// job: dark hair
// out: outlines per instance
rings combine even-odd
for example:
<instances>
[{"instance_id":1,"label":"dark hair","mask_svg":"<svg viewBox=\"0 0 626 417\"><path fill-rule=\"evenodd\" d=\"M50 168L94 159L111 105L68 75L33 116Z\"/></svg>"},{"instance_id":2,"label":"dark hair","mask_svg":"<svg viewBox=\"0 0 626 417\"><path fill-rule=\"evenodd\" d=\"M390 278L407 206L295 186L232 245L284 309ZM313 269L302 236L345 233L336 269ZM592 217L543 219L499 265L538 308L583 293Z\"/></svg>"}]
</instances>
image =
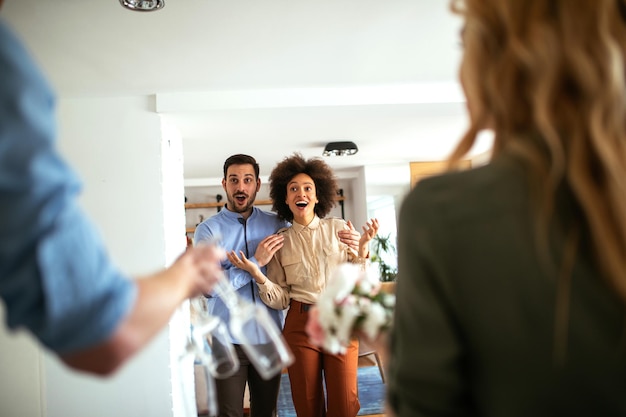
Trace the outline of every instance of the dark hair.
<instances>
[{"instance_id":1,"label":"dark hair","mask_svg":"<svg viewBox=\"0 0 626 417\"><path fill-rule=\"evenodd\" d=\"M314 182L318 201L314 210L316 215L321 218L325 217L335 205L338 188L336 178L332 170L324 161L319 158L313 158L306 160L300 153L294 153L291 157L287 157L277 164L271 173L269 178L270 188L270 197L273 202L273 209L282 220L293 221L293 214L286 203L287 187L288 183L298 174L302 173L306 174L312 178Z\"/></svg>"},{"instance_id":2,"label":"dark hair","mask_svg":"<svg viewBox=\"0 0 626 417\"><path fill-rule=\"evenodd\" d=\"M248 155L242 154L235 154L226 159L223 167L224 179L226 179L227 173L228 168L232 165L240 165L249 164L253 166L255 173L255 178L258 179L260 170L259 165L253 157Z\"/></svg>"}]
</instances>

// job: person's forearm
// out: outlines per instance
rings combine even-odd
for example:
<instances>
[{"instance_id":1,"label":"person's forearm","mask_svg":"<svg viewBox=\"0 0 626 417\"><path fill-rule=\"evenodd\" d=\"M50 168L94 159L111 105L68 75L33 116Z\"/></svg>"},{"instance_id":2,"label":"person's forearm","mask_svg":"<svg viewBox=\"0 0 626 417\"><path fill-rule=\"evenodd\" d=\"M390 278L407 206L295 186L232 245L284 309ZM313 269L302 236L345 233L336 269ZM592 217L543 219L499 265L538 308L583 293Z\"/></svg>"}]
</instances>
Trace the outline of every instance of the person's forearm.
<instances>
[{"instance_id":1,"label":"person's forearm","mask_svg":"<svg viewBox=\"0 0 626 417\"><path fill-rule=\"evenodd\" d=\"M137 298L130 312L123 320L108 340L82 351L64 355L61 358L66 364L76 369L101 375L107 375L112 373L149 342L167 323L175 310L187 296L189 290L168 273L164 272L148 278L137 280L138 292Z\"/></svg>"},{"instance_id":2,"label":"person's forearm","mask_svg":"<svg viewBox=\"0 0 626 417\"><path fill-rule=\"evenodd\" d=\"M361 243L360 241L359 248L359 252L358 250L359 257L364 258L368 258L369 256L369 242Z\"/></svg>"},{"instance_id":3,"label":"person's forearm","mask_svg":"<svg viewBox=\"0 0 626 417\"><path fill-rule=\"evenodd\" d=\"M182 285L184 281L178 277L166 272L147 279L138 279L137 283L139 288L137 300L132 310L119 328L119 332L122 340L127 342L131 354L150 340L168 323L175 310L189 296L189 289Z\"/></svg>"},{"instance_id":4,"label":"person's forearm","mask_svg":"<svg viewBox=\"0 0 626 417\"><path fill-rule=\"evenodd\" d=\"M267 277L261 272L259 268L254 269L256 270L250 271L249 271L251 275L257 284L263 284L267 281Z\"/></svg>"},{"instance_id":5,"label":"person's forearm","mask_svg":"<svg viewBox=\"0 0 626 417\"><path fill-rule=\"evenodd\" d=\"M276 284L271 280L267 279L263 284L258 284L259 294L263 302L268 306L275 309L285 309L289 305L290 299L287 289L280 286Z\"/></svg>"},{"instance_id":6,"label":"person's forearm","mask_svg":"<svg viewBox=\"0 0 626 417\"><path fill-rule=\"evenodd\" d=\"M213 286L222 273L219 261L224 257L224 252L214 246L203 245L186 250L168 269L135 281L137 288L137 296L130 310L107 339L94 346L76 352L61 355L61 359L70 366L79 370L102 375L110 374L142 348L165 327L176 309L185 299L210 292Z\"/></svg>"}]
</instances>

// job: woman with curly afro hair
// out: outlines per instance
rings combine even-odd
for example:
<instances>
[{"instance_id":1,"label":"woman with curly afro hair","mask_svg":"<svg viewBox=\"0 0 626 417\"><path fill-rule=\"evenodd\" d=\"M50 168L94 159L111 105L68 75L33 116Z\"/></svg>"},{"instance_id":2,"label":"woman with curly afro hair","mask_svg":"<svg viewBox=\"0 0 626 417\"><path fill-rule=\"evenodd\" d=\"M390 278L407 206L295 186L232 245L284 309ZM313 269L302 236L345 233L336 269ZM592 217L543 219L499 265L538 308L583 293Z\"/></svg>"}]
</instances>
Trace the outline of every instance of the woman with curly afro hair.
<instances>
[{"instance_id":1,"label":"woman with curly afro hair","mask_svg":"<svg viewBox=\"0 0 626 417\"><path fill-rule=\"evenodd\" d=\"M291 227L279 231L285 238L283 247L276 253L268 265L266 277L254 263L249 261L241 254L242 267L250 272L258 284L260 296L268 306L278 309L289 308L285 322L283 334L295 357L295 363L288 369L295 411L299 417L343 417L356 416L360 408L357 391L358 341L354 341L344 354L330 354L310 341L305 329L310 308L316 303L318 296L325 288L327 281L336 267L342 262L365 263L369 253L368 244L378 231L378 222L375 218L365 224L359 243L358 253L339 240L338 231L350 228L344 219L326 217L334 206L338 189L335 176L331 168L319 158L306 159L300 154L296 153L277 164L270 176L270 196L273 201L273 207L279 217L292 223ZM326 385L327 402L324 397L323 381Z\"/></svg>"},{"instance_id":2,"label":"woman with curly afro hair","mask_svg":"<svg viewBox=\"0 0 626 417\"><path fill-rule=\"evenodd\" d=\"M273 209L282 220L286 220L292 222L294 218L294 214L287 203L287 187L289 182L298 174L305 174L314 180L316 192L317 202L314 207L314 212L318 217L323 218L328 215L336 203L336 197L338 194L338 187L335 175L330 167L322 160L318 158L314 158L306 160L298 153L293 156L285 159L274 168L269 178L270 184L270 197L273 202Z\"/></svg>"}]
</instances>

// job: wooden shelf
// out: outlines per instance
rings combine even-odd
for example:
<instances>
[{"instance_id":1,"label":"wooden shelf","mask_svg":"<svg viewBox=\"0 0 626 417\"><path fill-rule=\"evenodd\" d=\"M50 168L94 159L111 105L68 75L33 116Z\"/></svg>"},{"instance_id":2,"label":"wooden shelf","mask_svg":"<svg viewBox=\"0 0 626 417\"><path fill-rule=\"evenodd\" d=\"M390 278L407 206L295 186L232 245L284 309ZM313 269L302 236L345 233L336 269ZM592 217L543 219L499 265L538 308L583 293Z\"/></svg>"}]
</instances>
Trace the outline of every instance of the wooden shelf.
<instances>
[{"instance_id":1,"label":"wooden shelf","mask_svg":"<svg viewBox=\"0 0 626 417\"><path fill-rule=\"evenodd\" d=\"M224 206L227 202L205 202L203 203L185 203L185 209L215 208L220 208ZM272 200L256 200L254 205L272 205ZM194 233L196 228L197 227L186 227L186 233ZM341 202L345 200L345 196L337 196L336 201Z\"/></svg>"},{"instance_id":2,"label":"wooden shelf","mask_svg":"<svg viewBox=\"0 0 626 417\"><path fill-rule=\"evenodd\" d=\"M204 202L202 203L185 203L185 209L211 208L223 207L227 202ZM272 200L256 200L254 205L272 205Z\"/></svg>"},{"instance_id":3,"label":"wooden shelf","mask_svg":"<svg viewBox=\"0 0 626 417\"><path fill-rule=\"evenodd\" d=\"M225 202L204 202L202 203L185 203L185 209L213 208L222 207L227 203ZM272 205L272 200L256 200L254 205ZM344 201L345 197L338 196L336 200L339 201Z\"/></svg>"}]
</instances>

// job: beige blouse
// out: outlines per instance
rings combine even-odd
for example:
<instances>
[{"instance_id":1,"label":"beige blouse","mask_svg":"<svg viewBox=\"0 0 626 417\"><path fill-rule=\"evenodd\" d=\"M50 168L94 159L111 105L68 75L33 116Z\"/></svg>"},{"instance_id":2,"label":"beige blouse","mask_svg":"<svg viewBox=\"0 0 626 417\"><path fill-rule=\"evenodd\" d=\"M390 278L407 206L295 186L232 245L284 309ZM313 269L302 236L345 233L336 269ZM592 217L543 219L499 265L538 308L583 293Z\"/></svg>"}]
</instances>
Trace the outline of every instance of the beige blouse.
<instances>
[{"instance_id":1,"label":"beige blouse","mask_svg":"<svg viewBox=\"0 0 626 417\"><path fill-rule=\"evenodd\" d=\"M304 226L294 222L292 226L278 231L285 236L284 245L273 257L267 267L267 280L262 284L258 284L260 296L267 305L276 309L286 309L291 299L310 304L316 303L318 296L324 289L335 268L343 262L366 263L366 258L360 258L357 253L339 240L338 231L349 228L343 219L335 218L327 218L321 219L316 216L309 225Z\"/></svg>"}]
</instances>

